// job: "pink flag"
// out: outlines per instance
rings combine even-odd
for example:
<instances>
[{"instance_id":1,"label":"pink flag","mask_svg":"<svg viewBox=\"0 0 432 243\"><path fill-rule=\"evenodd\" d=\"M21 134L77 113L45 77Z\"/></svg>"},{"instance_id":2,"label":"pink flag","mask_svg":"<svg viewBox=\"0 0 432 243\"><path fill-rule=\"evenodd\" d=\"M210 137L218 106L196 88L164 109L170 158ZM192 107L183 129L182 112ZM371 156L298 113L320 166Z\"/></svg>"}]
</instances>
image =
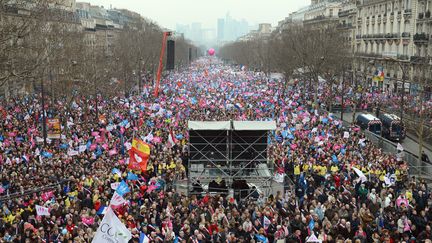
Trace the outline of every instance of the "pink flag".
<instances>
[{"instance_id":1,"label":"pink flag","mask_svg":"<svg viewBox=\"0 0 432 243\"><path fill-rule=\"evenodd\" d=\"M115 149L113 149L109 151L109 156L112 156L117 154L117 150Z\"/></svg>"},{"instance_id":2,"label":"pink flag","mask_svg":"<svg viewBox=\"0 0 432 243\"><path fill-rule=\"evenodd\" d=\"M95 131L94 131L90 134L94 137L95 137L99 135L99 132Z\"/></svg>"},{"instance_id":3,"label":"pink flag","mask_svg":"<svg viewBox=\"0 0 432 243\"><path fill-rule=\"evenodd\" d=\"M92 217L83 217L85 216L81 217L82 221L82 223L86 224L87 225L93 225L94 223L94 218Z\"/></svg>"},{"instance_id":4,"label":"pink flag","mask_svg":"<svg viewBox=\"0 0 432 243\"><path fill-rule=\"evenodd\" d=\"M156 189L158 187L154 185L150 185L147 190L147 191L145 192L150 193Z\"/></svg>"},{"instance_id":5,"label":"pink flag","mask_svg":"<svg viewBox=\"0 0 432 243\"><path fill-rule=\"evenodd\" d=\"M52 191L47 191L49 192L42 193L41 198L45 201L47 201L53 197L54 195Z\"/></svg>"},{"instance_id":6,"label":"pink flag","mask_svg":"<svg viewBox=\"0 0 432 243\"><path fill-rule=\"evenodd\" d=\"M162 139L159 137L153 137L153 140L151 140L155 143L161 143Z\"/></svg>"},{"instance_id":7,"label":"pink flag","mask_svg":"<svg viewBox=\"0 0 432 243\"><path fill-rule=\"evenodd\" d=\"M94 151L97 147L97 144L91 144L90 147L90 151Z\"/></svg>"}]
</instances>

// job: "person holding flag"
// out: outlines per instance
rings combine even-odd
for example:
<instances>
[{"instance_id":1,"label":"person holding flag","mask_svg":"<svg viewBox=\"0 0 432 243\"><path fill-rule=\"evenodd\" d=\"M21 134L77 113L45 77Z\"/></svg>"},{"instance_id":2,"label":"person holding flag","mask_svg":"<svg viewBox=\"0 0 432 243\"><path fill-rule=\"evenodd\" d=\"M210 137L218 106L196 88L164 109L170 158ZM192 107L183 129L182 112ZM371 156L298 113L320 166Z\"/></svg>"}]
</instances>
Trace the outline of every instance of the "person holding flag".
<instances>
[{"instance_id":1,"label":"person holding flag","mask_svg":"<svg viewBox=\"0 0 432 243\"><path fill-rule=\"evenodd\" d=\"M129 168L135 170L139 170L145 172L147 171L147 164L149 159L150 153L150 146L141 140L134 138L132 142L132 146L130 150L129 151Z\"/></svg>"}]
</instances>

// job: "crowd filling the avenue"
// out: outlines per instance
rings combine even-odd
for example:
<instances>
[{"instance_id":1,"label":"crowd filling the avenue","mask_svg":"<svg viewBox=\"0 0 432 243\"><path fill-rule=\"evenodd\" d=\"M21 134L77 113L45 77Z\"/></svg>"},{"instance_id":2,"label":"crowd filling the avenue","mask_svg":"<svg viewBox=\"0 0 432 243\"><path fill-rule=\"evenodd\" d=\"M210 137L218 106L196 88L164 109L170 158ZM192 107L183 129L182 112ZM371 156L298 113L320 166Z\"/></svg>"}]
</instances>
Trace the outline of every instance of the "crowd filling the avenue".
<instances>
[{"instance_id":1,"label":"crowd filling the avenue","mask_svg":"<svg viewBox=\"0 0 432 243\"><path fill-rule=\"evenodd\" d=\"M318 109L313 102L314 93L308 93L301 80L288 85L259 72L249 71L239 67L225 65L215 58L201 58L186 69L172 73L162 80L159 96L155 98L148 87L139 95L106 98L102 96L88 98L77 95L70 100L60 97L46 99L44 110L39 94L0 101L0 242L102 242L110 242L109 236L124 240L119 242L365 242L431 242L432 201L427 183L408 174L408 164L399 156L383 152L369 141L357 126L345 126L332 114ZM269 139L269 162L277 168L275 173L284 176L284 189L268 196L257 192L245 199L238 200L229 195L205 193L189 195L175 190L177 181L187 180L188 160L188 120L199 121L276 121L277 129ZM359 106L370 106L383 97L369 93ZM48 139L44 144L42 124L46 115Z\"/></svg>"}]
</instances>

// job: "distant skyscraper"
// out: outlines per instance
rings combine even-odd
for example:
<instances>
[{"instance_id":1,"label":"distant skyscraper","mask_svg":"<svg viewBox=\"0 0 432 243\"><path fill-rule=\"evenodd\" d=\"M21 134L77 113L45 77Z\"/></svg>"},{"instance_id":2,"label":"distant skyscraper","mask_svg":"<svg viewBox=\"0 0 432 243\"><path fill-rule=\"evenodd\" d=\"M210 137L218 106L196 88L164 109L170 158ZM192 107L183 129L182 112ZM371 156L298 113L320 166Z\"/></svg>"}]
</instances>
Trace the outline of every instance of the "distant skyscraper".
<instances>
[{"instance_id":1,"label":"distant skyscraper","mask_svg":"<svg viewBox=\"0 0 432 243\"><path fill-rule=\"evenodd\" d=\"M230 16L229 12L225 15L225 19L221 19L223 18L218 19L217 38L218 41L233 41L249 32L249 26L247 21L243 19L243 20L239 21L235 19Z\"/></svg>"},{"instance_id":2,"label":"distant skyscraper","mask_svg":"<svg viewBox=\"0 0 432 243\"><path fill-rule=\"evenodd\" d=\"M219 20L218 18L217 27L217 39L218 41L222 41L224 40L225 24L225 20L221 18Z\"/></svg>"},{"instance_id":3,"label":"distant skyscraper","mask_svg":"<svg viewBox=\"0 0 432 243\"><path fill-rule=\"evenodd\" d=\"M197 42L201 42L203 39L202 27L201 23L192 23L191 26L191 32L190 37L193 41Z\"/></svg>"},{"instance_id":4,"label":"distant skyscraper","mask_svg":"<svg viewBox=\"0 0 432 243\"><path fill-rule=\"evenodd\" d=\"M187 25L177 24L176 27L176 32L181 33L182 33L186 36L189 36L190 32L190 30L189 25Z\"/></svg>"}]
</instances>

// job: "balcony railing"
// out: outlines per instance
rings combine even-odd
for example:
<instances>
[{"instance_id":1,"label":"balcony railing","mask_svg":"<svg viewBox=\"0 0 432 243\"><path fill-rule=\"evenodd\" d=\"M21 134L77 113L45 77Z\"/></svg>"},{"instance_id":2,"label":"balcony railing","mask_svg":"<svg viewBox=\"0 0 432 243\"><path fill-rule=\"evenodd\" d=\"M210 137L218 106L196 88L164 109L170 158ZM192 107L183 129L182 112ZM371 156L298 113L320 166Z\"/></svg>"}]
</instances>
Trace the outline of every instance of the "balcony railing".
<instances>
[{"instance_id":1,"label":"balcony railing","mask_svg":"<svg viewBox=\"0 0 432 243\"><path fill-rule=\"evenodd\" d=\"M382 54L370 53L361 52L357 52L355 55L359 57L375 58L381 58L383 57Z\"/></svg>"},{"instance_id":2,"label":"balcony railing","mask_svg":"<svg viewBox=\"0 0 432 243\"><path fill-rule=\"evenodd\" d=\"M339 28L352 28L353 27L352 23L341 23L336 26Z\"/></svg>"},{"instance_id":3,"label":"balcony railing","mask_svg":"<svg viewBox=\"0 0 432 243\"><path fill-rule=\"evenodd\" d=\"M429 63L429 57L415 56L411 56L410 59L411 62L416 63L422 63L426 64Z\"/></svg>"},{"instance_id":4,"label":"balcony railing","mask_svg":"<svg viewBox=\"0 0 432 243\"><path fill-rule=\"evenodd\" d=\"M398 54L397 57L399 60L409 60L410 59L408 55L402 55Z\"/></svg>"},{"instance_id":5,"label":"balcony railing","mask_svg":"<svg viewBox=\"0 0 432 243\"><path fill-rule=\"evenodd\" d=\"M430 38L428 34L424 33L419 33L415 34L413 38L414 40L414 42L427 42L429 39Z\"/></svg>"},{"instance_id":6,"label":"balcony railing","mask_svg":"<svg viewBox=\"0 0 432 243\"><path fill-rule=\"evenodd\" d=\"M403 32L402 34L402 38L409 38L410 37L410 33L408 32Z\"/></svg>"}]
</instances>

